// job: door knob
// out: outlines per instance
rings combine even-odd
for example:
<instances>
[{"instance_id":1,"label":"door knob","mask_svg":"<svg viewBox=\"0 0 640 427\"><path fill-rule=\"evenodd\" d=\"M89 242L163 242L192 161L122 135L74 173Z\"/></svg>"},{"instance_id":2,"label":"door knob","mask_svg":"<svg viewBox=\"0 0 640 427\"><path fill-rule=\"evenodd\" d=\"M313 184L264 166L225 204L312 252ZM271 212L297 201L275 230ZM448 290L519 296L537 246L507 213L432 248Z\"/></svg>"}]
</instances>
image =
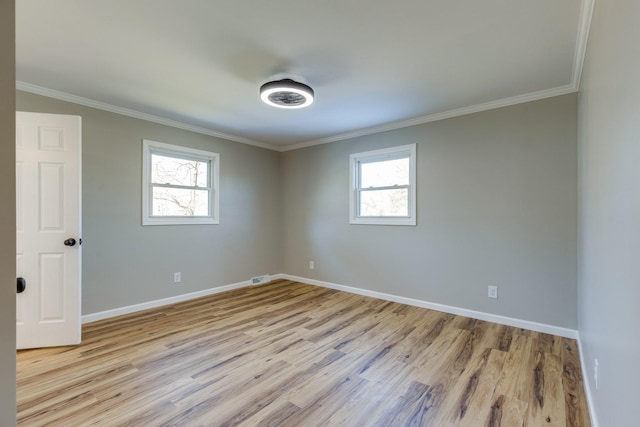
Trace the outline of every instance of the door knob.
<instances>
[{"instance_id":1,"label":"door knob","mask_svg":"<svg viewBox=\"0 0 640 427\"><path fill-rule=\"evenodd\" d=\"M76 240L73 238L69 238L65 240L64 243L65 246L70 246L70 247L75 245L76 244Z\"/></svg>"},{"instance_id":2,"label":"door knob","mask_svg":"<svg viewBox=\"0 0 640 427\"><path fill-rule=\"evenodd\" d=\"M17 279L17 293L21 293L25 291L26 289L26 280L24 279L25 278L19 277Z\"/></svg>"}]
</instances>

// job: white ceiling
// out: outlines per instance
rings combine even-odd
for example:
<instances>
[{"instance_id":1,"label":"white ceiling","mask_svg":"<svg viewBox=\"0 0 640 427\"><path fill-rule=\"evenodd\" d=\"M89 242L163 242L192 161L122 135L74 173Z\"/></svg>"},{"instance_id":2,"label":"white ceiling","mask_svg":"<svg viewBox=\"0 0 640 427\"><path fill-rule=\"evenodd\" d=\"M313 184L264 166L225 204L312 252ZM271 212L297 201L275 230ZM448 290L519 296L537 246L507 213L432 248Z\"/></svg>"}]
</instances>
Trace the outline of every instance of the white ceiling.
<instances>
[{"instance_id":1,"label":"white ceiling","mask_svg":"<svg viewBox=\"0 0 640 427\"><path fill-rule=\"evenodd\" d=\"M16 2L17 14L16 44L18 88L226 138L282 150L316 144L575 91L578 87L593 0L244 0L54 0L20 0ZM314 87L316 102L304 110L284 110L266 106L259 100L259 87L270 79L292 77Z\"/></svg>"}]
</instances>

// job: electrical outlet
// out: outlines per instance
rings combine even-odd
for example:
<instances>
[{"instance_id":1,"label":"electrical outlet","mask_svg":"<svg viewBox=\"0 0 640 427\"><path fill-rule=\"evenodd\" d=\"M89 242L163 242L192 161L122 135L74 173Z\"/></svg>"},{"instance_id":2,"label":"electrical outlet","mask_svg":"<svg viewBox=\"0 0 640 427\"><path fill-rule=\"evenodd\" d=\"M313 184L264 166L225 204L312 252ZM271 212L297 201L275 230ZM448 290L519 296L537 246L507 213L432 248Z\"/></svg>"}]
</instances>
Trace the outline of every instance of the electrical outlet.
<instances>
[{"instance_id":1,"label":"electrical outlet","mask_svg":"<svg viewBox=\"0 0 640 427\"><path fill-rule=\"evenodd\" d=\"M488 286L488 297L491 298L497 299L498 297L498 287L496 286Z\"/></svg>"},{"instance_id":2,"label":"electrical outlet","mask_svg":"<svg viewBox=\"0 0 640 427\"><path fill-rule=\"evenodd\" d=\"M595 388L597 391L599 384L599 365L598 360L596 357L594 360L594 370L593 368L594 374L594 382Z\"/></svg>"},{"instance_id":3,"label":"electrical outlet","mask_svg":"<svg viewBox=\"0 0 640 427\"><path fill-rule=\"evenodd\" d=\"M309 268L310 270L314 270L315 266L315 265L314 261L309 261Z\"/></svg>"},{"instance_id":4,"label":"electrical outlet","mask_svg":"<svg viewBox=\"0 0 640 427\"><path fill-rule=\"evenodd\" d=\"M181 272L174 272L174 283L180 283L181 281Z\"/></svg>"}]
</instances>

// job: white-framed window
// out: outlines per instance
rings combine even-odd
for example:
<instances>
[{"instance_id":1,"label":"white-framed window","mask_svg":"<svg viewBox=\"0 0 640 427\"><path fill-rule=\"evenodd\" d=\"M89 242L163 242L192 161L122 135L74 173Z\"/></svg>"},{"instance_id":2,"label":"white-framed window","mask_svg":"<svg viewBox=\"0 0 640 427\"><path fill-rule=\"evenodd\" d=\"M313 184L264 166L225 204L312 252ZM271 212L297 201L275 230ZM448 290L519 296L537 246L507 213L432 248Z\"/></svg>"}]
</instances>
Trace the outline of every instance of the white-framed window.
<instances>
[{"instance_id":1,"label":"white-framed window","mask_svg":"<svg viewBox=\"0 0 640 427\"><path fill-rule=\"evenodd\" d=\"M142 213L142 225L206 224L219 224L219 154L211 152L178 146L149 140L143 140Z\"/></svg>"},{"instance_id":2,"label":"white-framed window","mask_svg":"<svg viewBox=\"0 0 640 427\"><path fill-rule=\"evenodd\" d=\"M416 225L416 144L400 146L350 155L350 224L402 225Z\"/></svg>"}]
</instances>

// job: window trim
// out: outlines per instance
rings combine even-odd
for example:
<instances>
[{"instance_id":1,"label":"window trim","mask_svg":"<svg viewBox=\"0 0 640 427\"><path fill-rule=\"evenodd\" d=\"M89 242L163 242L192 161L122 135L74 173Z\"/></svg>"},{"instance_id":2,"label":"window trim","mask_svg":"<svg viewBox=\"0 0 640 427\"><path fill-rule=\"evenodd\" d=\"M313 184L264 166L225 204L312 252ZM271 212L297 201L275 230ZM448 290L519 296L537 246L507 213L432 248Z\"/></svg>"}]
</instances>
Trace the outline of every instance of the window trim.
<instances>
[{"instance_id":1,"label":"window trim","mask_svg":"<svg viewBox=\"0 0 640 427\"><path fill-rule=\"evenodd\" d=\"M144 139L143 144L142 179L142 225L184 225L219 224L219 161L220 155L217 153L180 146ZM151 159L153 153L191 160L204 161L209 162L210 168L208 187L202 189L209 190L209 216L152 216L152 202ZM177 188L181 186L170 186Z\"/></svg>"},{"instance_id":2,"label":"window trim","mask_svg":"<svg viewBox=\"0 0 640 427\"><path fill-rule=\"evenodd\" d=\"M382 225L403 225L414 226L417 224L416 215L416 143L406 145L377 150L351 154L349 160L350 164L349 215L349 224L355 224ZM383 216L371 217L364 217L359 215L359 193L364 190L359 187L359 164L364 163L369 163L397 158L404 158L409 157L409 186L389 187L392 188L408 188L409 192L408 210L409 214L407 217L387 217ZM382 186L378 189L385 189Z\"/></svg>"}]
</instances>

